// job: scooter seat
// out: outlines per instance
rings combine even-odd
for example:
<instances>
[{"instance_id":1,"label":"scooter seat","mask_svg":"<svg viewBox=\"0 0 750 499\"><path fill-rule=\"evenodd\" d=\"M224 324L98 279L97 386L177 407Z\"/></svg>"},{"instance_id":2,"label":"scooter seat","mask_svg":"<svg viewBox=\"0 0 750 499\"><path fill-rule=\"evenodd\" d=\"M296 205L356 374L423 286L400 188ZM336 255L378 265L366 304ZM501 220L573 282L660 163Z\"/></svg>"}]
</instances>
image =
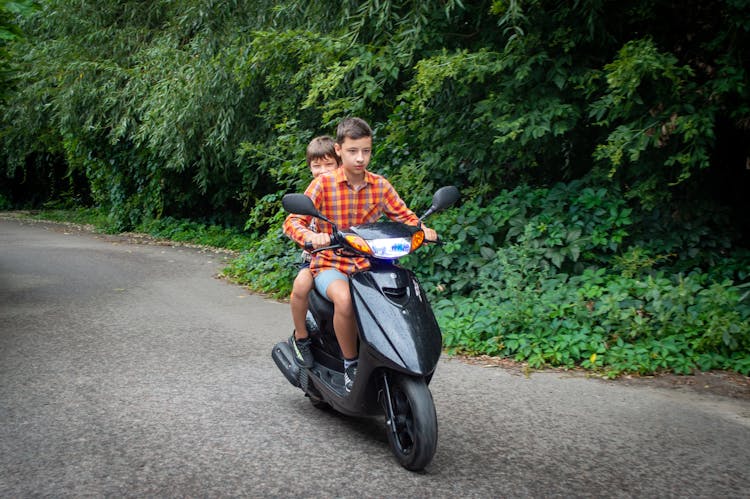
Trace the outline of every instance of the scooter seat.
<instances>
[{"instance_id":1,"label":"scooter seat","mask_svg":"<svg viewBox=\"0 0 750 499\"><path fill-rule=\"evenodd\" d=\"M334 310L333 303L328 298L324 296L315 289L310 292L308 299L309 301L309 306L316 316L330 318L333 316Z\"/></svg>"}]
</instances>

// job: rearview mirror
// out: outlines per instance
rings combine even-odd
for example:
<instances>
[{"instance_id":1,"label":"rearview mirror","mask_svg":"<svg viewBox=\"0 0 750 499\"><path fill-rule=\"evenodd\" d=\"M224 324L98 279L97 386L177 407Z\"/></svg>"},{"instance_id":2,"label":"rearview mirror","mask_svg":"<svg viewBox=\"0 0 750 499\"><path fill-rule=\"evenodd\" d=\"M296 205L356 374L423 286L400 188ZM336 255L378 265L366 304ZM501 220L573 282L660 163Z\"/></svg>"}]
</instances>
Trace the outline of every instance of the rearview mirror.
<instances>
[{"instance_id":1,"label":"rearview mirror","mask_svg":"<svg viewBox=\"0 0 750 499\"><path fill-rule=\"evenodd\" d=\"M458 190L455 186L445 186L438 189L433 196L432 205L419 219L422 220L434 213L445 209L454 204L460 198L460 194Z\"/></svg>"},{"instance_id":2,"label":"rearview mirror","mask_svg":"<svg viewBox=\"0 0 750 499\"><path fill-rule=\"evenodd\" d=\"M444 186L439 189L434 194L431 207L433 211L439 211L447 208L457 202L460 197L459 190L454 186Z\"/></svg>"},{"instance_id":3,"label":"rearview mirror","mask_svg":"<svg viewBox=\"0 0 750 499\"><path fill-rule=\"evenodd\" d=\"M285 194L282 199L282 205L286 212L296 214L320 217L320 214L313 204L312 200L303 194L294 193L290 194Z\"/></svg>"},{"instance_id":4,"label":"rearview mirror","mask_svg":"<svg viewBox=\"0 0 750 499\"><path fill-rule=\"evenodd\" d=\"M310 198L303 194L293 193L285 194L282 199L282 205L285 210L286 211L293 214L313 216L329 223L335 226L332 222L318 211Z\"/></svg>"}]
</instances>

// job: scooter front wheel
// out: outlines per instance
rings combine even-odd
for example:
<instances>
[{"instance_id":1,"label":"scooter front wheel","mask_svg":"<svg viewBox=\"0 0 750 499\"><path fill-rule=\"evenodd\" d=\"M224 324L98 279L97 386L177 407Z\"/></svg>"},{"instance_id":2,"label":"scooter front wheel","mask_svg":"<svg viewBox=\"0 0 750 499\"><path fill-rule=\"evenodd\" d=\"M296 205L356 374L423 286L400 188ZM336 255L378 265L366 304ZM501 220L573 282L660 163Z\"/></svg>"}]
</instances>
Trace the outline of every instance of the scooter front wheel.
<instances>
[{"instance_id":1,"label":"scooter front wheel","mask_svg":"<svg viewBox=\"0 0 750 499\"><path fill-rule=\"evenodd\" d=\"M424 379L420 378L414 378L402 375L391 375L389 381L386 394L390 402L386 404L386 419L388 440L394 455L401 465L407 469L414 471L422 470L430 463L436 451L438 430L436 413L432 396ZM389 405L393 415L389 415Z\"/></svg>"}]
</instances>

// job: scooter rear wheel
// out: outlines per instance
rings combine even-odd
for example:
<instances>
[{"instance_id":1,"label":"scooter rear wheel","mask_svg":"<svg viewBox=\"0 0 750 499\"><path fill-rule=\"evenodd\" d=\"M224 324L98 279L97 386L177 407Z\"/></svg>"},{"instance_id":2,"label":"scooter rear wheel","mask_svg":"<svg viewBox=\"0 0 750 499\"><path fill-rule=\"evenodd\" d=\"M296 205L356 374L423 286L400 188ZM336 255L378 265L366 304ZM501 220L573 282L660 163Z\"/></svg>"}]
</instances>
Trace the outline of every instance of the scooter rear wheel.
<instances>
[{"instance_id":1,"label":"scooter rear wheel","mask_svg":"<svg viewBox=\"0 0 750 499\"><path fill-rule=\"evenodd\" d=\"M322 399L314 395L310 394L308 394L310 402L311 402L312 406L316 408L321 410L329 408L329 404Z\"/></svg>"},{"instance_id":2,"label":"scooter rear wheel","mask_svg":"<svg viewBox=\"0 0 750 499\"><path fill-rule=\"evenodd\" d=\"M407 469L417 471L424 469L431 461L436 451L438 430L436 413L433 399L424 379L398 375L392 376L389 384L391 403L394 414L393 421L388 422L388 439L393 453L401 465Z\"/></svg>"}]
</instances>

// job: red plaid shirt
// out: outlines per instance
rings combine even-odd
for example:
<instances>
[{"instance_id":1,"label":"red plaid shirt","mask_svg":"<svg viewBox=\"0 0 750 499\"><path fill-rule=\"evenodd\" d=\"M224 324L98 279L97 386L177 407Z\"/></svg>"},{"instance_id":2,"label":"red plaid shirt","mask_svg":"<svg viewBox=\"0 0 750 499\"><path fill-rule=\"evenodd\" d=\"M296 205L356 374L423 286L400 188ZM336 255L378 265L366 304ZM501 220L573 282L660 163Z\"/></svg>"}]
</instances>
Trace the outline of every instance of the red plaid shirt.
<instances>
[{"instance_id":1,"label":"red plaid shirt","mask_svg":"<svg viewBox=\"0 0 750 499\"><path fill-rule=\"evenodd\" d=\"M311 199L318 210L342 230L352 226L375 222L384 214L392 220L413 225L418 225L418 218L405 204L391 184L382 176L365 171L365 183L358 189L353 188L348 182L341 167L333 172L319 176L306 189L305 194ZM322 251L313 255L310 268L314 275L324 269L336 269L348 275L355 271L369 266L367 259L359 257L344 257L337 255L332 251ZM286 219L283 225L284 233L300 245L304 246L306 236L312 231L310 227L313 217L291 214ZM332 228L330 224L317 219L317 232L332 234Z\"/></svg>"}]
</instances>

